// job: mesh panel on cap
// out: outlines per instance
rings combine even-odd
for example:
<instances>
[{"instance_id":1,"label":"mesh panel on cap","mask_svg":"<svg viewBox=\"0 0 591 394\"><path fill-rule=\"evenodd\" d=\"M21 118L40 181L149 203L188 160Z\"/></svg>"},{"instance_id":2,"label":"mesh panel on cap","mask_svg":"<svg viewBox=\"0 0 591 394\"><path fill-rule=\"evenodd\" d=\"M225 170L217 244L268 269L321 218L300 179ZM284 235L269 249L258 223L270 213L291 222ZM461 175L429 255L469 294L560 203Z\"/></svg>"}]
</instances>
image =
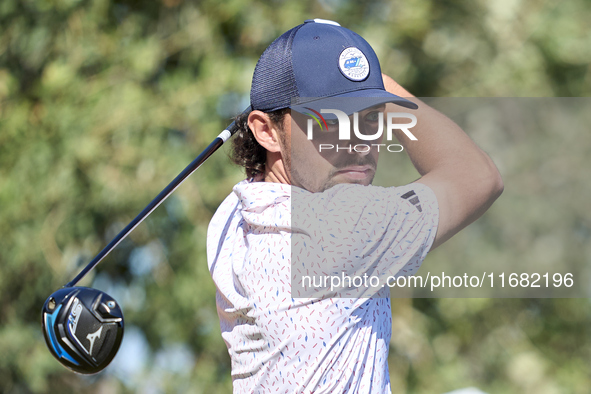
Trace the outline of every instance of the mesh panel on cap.
<instances>
[{"instance_id":1,"label":"mesh panel on cap","mask_svg":"<svg viewBox=\"0 0 591 394\"><path fill-rule=\"evenodd\" d=\"M271 44L261 56L255 68L252 83L250 97L253 110L272 111L289 107L291 103L291 98L299 96L292 66L292 43L296 33L304 25L300 25L284 33Z\"/></svg>"}]
</instances>

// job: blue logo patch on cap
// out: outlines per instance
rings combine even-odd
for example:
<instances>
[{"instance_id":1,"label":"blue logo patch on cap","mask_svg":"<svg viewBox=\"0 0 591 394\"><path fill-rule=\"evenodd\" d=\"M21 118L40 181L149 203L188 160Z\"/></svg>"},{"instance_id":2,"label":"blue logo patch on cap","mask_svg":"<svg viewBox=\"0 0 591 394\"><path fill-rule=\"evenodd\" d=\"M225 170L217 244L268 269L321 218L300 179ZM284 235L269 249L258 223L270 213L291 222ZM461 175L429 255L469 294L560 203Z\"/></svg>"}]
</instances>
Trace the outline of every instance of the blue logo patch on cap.
<instances>
[{"instance_id":1,"label":"blue logo patch on cap","mask_svg":"<svg viewBox=\"0 0 591 394\"><path fill-rule=\"evenodd\" d=\"M342 74L349 79L355 81L361 81L367 78L369 74L369 63L365 55L356 47L344 48L339 57L339 68Z\"/></svg>"},{"instance_id":2,"label":"blue logo patch on cap","mask_svg":"<svg viewBox=\"0 0 591 394\"><path fill-rule=\"evenodd\" d=\"M360 62L361 58L357 57L358 58L352 58L345 60L344 67L347 69L353 68L354 67L358 67Z\"/></svg>"}]
</instances>

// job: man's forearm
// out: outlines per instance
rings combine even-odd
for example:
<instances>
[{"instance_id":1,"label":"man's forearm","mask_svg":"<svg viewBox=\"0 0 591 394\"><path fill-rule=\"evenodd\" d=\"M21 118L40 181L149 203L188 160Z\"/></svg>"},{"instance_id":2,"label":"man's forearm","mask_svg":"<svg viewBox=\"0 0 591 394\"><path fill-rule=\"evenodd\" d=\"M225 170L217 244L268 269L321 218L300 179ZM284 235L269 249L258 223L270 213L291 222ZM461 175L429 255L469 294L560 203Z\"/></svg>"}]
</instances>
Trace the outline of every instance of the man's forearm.
<instances>
[{"instance_id":1,"label":"man's forearm","mask_svg":"<svg viewBox=\"0 0 591 394\"><path fill-rule=\"evenodd\" d=\"M414 113L417 118L417 124L412 130L418 141L412 141L399 130L395 131L396 136L407 152L413 164L421 176L417 182L424 183L431 187L437 196L440 207L440 223L434 247L443 242L484 213L502 192L503 185L499 172L489 156L476 145L464 132L460 127L444 115L420 101L390 78L384 75L385 89L397 95L408 98L420 106Z\"/></svg>"}]
</instances>

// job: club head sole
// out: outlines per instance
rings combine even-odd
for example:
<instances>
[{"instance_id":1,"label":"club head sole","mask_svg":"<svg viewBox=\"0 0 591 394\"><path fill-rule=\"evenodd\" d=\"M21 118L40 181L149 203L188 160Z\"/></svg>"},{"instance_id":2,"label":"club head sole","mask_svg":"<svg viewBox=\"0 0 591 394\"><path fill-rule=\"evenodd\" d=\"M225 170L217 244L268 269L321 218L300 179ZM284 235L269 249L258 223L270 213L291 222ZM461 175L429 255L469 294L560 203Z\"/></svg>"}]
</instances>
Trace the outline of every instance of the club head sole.
<instances>
[{"instance_id":1,"label":"club head sole","mask_svg":"<svg viewBox=\"0 0 591 394\"><path fill-rule=\"evenodd\" d=\"M42 309L42 326L45 339L49 350L60 363L72 371L83 374L92 374L100 372L110 363L118 351L123 337L124 325L123 315L120 306L112 297L101 291L86 287L69 287L58 290L48 297Z\"/></svg>"}]
</instances>

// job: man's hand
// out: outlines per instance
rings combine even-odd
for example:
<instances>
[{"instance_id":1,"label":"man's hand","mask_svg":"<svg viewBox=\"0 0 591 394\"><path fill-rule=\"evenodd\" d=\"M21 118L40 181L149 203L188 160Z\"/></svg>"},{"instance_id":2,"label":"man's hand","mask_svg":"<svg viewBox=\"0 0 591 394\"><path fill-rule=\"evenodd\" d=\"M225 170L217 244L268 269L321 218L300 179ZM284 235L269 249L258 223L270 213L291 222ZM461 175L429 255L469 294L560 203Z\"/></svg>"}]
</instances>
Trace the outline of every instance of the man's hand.
<instances>
[{"instance_id":1,"label":"man's hand","mask_svg":"<svg viewBox=\"0 0 591 394\"><path fill-rule=\"evenodd\" d=\"M387 91L415 102L420 107L414 112L418 121L412 131L418 140L411 141L403 136L400 130L395 131L396 136L407 152L413 164L421 176L416 182L429 186L435 193L439 207L439 224L435 240L431 250L440 245L483 214L501 194L503 190L503 182L496 167L488 155L483 151L452 121L444 115L425 104L416 98L388 76L383 75L384 84Z\"/></svg>"}]
</instances>

